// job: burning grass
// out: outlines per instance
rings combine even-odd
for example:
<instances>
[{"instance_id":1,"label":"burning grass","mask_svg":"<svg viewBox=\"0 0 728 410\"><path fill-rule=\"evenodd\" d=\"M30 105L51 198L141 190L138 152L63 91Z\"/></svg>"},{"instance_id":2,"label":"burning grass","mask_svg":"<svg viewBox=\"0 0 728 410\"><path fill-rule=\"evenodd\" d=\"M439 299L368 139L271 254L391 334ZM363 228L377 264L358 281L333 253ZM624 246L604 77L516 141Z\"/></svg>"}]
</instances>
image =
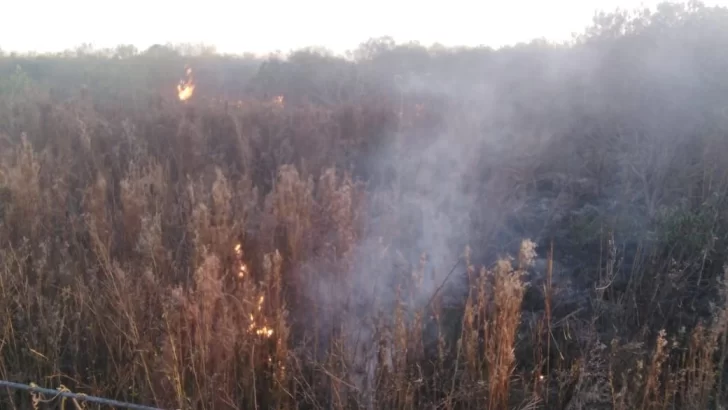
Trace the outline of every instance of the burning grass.
<instances>
[{"instance_id":1,"label":"burning grass","mask_svg":"<svg viewBox=\"0 0 728 410\"><path fill-rule=\"evenodd\" d=\"M533 408L553 405L589 408L596 403L610 403L616 408L656 408L675 403L701 407L710 401L718 378L713 355L724 357L724 303L717 306L713 322L699 326L684 336L660 333L653 348L615 339L606 347L586 323L551 317L553 284L544 281L543 300L536 321L523 321L524 299L537 254L534 242L523 241L516 262L504 257L490 268L471 265L469 250L461 259L467 291L461 309L445 301L441 286L425 292L430 303L419 302L431 263L426 255L408 271L396 267L397 253L387 238L366 250L396 264L371 264L372 272L364 273L357 259L361 241L371 234L364 225L376 204L349 174L311 162L304 168L295 156L251 158L247 153L271 142L254 140L238 125L228 141L237 153L227 162L205 163L201 157L211 146L203 127L215 114L205 112L196 120L177 112L179 125L155 136L167 142L133 134L100 136L85 144L81 122L60 138L45 141L41 150L24 137L2 161L3 191L9 193L4 208L0 307L4 318L1 374L4 379L43 381L48 386L63 384L93 394L175 408L370 408ZM391 301L364 300L369 306L354 305L365 284L376 282L383 266L397 291ZM267 193L251 181L251 172L262 165L278 171ZM525 342L535 355L528 368L518 362ZM89 146L88 156L78 156L69 149L74 140ZM589 350L568 352L570 338L556 332L578 332L576 347ZM22 399L6 394L3 399L7 408L23 408ZM622 367L616 358L626 353L632 365ZM281 121L273 111L262 121ZM324 286L322 298L309 289ZM64 111L50 121L64 121ZM238 119L220 117L217 124Z\"/></svg>"},{"instance_id":2,"label":"burning grass","mask_svg":"<svg viewBox=\"0 0 728 410\"><path fill-rule=\"evenodd\" d=\"M391 409L594 409L710 408L724 405L728 288L720 237L726 220L722 199L726 191L726 141L713 135L691 138L669 149L656 137L620 136L616 143L566 133L544 142L532 134L476 139L483 131L480 107L430 97L371 93L334 104L315 104L292 92L240 99L210 98L203 86L201 71L187 67L176 99L150 97L144 106L84 94L62 102L28 88L22 98L0 94L0 148L0 372L0 377L167 408L194 409L386 408ZM620 191L620 207L637 206L652 223L649 239L625 241L641 220L624 220L592 204L571 210L568 206ZM27 409L29 397L0 391L1 408ZM554 232L531 241L523 233ZM551 200L559 206L541 213L545 200ZM626 174L616 174L616 164L628 164ZM675 196L700 203L691 208ZM566 262L579 266L564 273Z\"/></svg>"},{"instance_id":3,"label":"burning grass","mask_svg":"<svg viewBox=\"0 0 728 410\"><path fill-rule=\"evenodd\" d=\"M181 80L177 87L178 97L180 101L186 101L190 99L194 94L195 89L195 85L192 72L192 68L187 67L185 71L186 77L185 79Z\"/></svg>"}]
</instances>

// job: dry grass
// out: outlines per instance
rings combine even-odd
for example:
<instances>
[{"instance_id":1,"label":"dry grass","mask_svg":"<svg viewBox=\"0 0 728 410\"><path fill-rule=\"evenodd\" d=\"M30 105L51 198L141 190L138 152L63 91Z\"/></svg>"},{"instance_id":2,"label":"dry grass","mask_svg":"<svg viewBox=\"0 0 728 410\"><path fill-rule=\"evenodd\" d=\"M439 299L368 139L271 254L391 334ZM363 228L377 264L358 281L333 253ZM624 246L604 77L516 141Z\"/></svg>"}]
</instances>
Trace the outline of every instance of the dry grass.
<instances>
[{"instance_id":1,"label":"dry grass","mask_svg":"<svg viewBox=\"0 0 728 410\"><path fill-rule=\"evenodd\" d=\"M277 105L253 100L237 105L193 98L189 104L155 98L146 109L120 104L111 109L85 95L61 103L29 90L25 100L3 101L1 118L13 119L0 138L0 378L159 406L183 409L537 409L706 409L726 405L724 382L728 339L728 267L719 279L718 227L724 216L719 199L725 188L725 165L715 152L728 148L719 138L695 139L705 168L673 176L673 162L656 172L634 166L623 187L651 218L662 215L661 201L683 185L700 191L700 217L671 215L670 235L664 247L644 239L630 259L610 228L624 222L600 219L599 233L582 246L598 252L580 256L588 265L572 277L557 271L558 237L546 251L506 229L529 204L526 199L542 174L563 172L562 158L591 144L575 137L560 149L543 148L534 136L517 137L508 147L469 156L469 147L446 159L446 145L427 152L421 130L442 129L467 143L482 130L477 111L460 107L449 119L425 110L438 99L403 108L401 100L378 94L324 107L305 102ZM1 408L29 409L29 397L0 391ZM436 194L462 182L470 205L459 207L458 200ZM600 174L609 183L610 175L587 158L568 172ZM433 175L402 171L414 155L422 155ZM604 146L603 162L639 161ZM651 158L676 154L650 139ZM558 200L578 200L574 182ZM437 174L460 166L456 181ZM673 244L689 235L695 246L681 248ZM438 185L421 184L420 175L429 175ZM457 214L451 221L434 220L442 214ZM432 224L448 229L427 231Z\"/></svg>"},{"instance_id":2,"label":"dry grass","mask_svg":"<svg viewBox=\"0 0 728 410\"><path fill-rule=\"evenodd\" d=\"M111 157L111 168L96 166L104 150L66 169L51 153L65 140L50 141L39 151L24 136L2 163L3 187L11 199L4 208L1 288L3 318L1 375L4 379L33 380L50 386L65 384L88 393L175 408L354 408L531 408L561 404L566 408L594 408L595 403L611 404L613 408L704 408L711 404L722 373L717 371L715 354L725 363L725 301L716 306L714 320L670 341L662 330L651 349L615 342L609 350L591 335L583 339L587 354L549 363L554 354L562 355L554 330L551 256L543 285L543 315L532 328L534 368L518 370L516 352L523 333L522 306L527 284L524 279L537 256L533 242L523 241L516 262L504 257L490 268L472 266L469 251L465 255L468 290L461 316L459 337L450 338L440 294L424 306L414 299L426 276L427 256L423 255L410 275L397 280L395 301L372 326L367 348L377 356L362 363L346 322L354 307L346 300L359 273L355 255L367 204L364 187L333 168L310 169L286 163L280 166L270 192L261 198L248 175L236 175L231 169L202 167L195 176L174 177L175 157L158 156L137 146L128 160ZM610 245L607 268L594 296L603 300L614 277L614 248ZM307 281L327 283L327 292L343 292L340 298L317 300L307 293ZM5 396L8 408L24 408L16 395ZM619 354L631 354L632 365L620 367ZM573 362L570 371L558 372L565 360ZM368 366L363 379L356 377L359 365ZM198 125L190 124L190 136L202 132ZM433 351L429 331L436 328Z\"/></svg>"},{"instance_id":3,"label":"dry grass","mask_svg":"<svg viewBox=\"0 0 728 410\"><path fill-rule=\"evenodd\" d=\"M68 139L49 140L40 151L24 136L2 162L3 187L11 198L4 208L1 288L3 321L1 376L5 379L37 381L50 386L64 384L92 394L177 408L352 408L532 408L539 407L592 408L598 402L617 408L704 408L712 403L722 373L717 371L715 355L725 362L725 301L715 307L714 320L671 342L663 330L650 350L615 341L609 350L587 332L585 355L549 362L562 347L554 330L551 255L542 286L543 314L531 330L534 368L518 370L516 352L526 326L521 319L527 276L537 255L534 242L523 241L516 261L504 257L489 268L472 266L470 250L464 256L468 289L460 318L459 335L453 339L444 318L442 295L435 295L426 306L416 302L429 262L424 254L408 276L397 279L395 300L372 325L367 348L376 357L362 362L346 323L355 308L346 298L356 293L356 247L366 233L362 224L367 211L365 188L335 169L281 164L269 193L262 197L248 174L236 174L232 168L202 167L182 179L179 168L200 154L191 151L178 164L175 152L190 147L169 144L170 156L156 154L136 144L125 156L98 150L70 165L51 155ZM606 270L594 296L603 299L615 274L614 248L610 245ZM327 292L343 292L341 297L318 301L307 292L307 282L326 283ZM201 126L181 116L187 135L203 135ZM12 393L4 398L9 408L24 408ZM632 365L621 367L617 355L630 353ZM102 156L111 153L110 166L99 167ZM96 135L98 148L112 142ZM572 369L560 374L566 360ZM176 138L179 131L170 130L169 138ZM365 365L363 380L356 375Z\"/></svg>"}]
</instances>

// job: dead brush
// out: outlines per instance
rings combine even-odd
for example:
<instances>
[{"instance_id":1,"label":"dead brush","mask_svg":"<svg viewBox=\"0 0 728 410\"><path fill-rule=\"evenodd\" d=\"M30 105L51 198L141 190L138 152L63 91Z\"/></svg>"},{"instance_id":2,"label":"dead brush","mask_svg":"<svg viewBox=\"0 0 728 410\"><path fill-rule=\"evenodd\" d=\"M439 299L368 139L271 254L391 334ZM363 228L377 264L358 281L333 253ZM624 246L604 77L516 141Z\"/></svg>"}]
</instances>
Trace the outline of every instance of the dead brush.
<instances>
[{"instance_id":1,"label":"dead brush","mask_svg":"<svg viewBox=\"0 0 728 410\"><path fill-rule=\"evenodd\" d=\"M85 220L89 234L92 238L92 242L96 248L97 254L99 257L104 259L103 263L110 264L110 255L112 243L112 218L109 212L108 195L109 188L106 177L99 171L96 176L95 183L87 188L85 194L83 204L85 212Z\"/></svg>"},{"instance_id":2,"label":"dead brush","mask_svg":"<svg viewBox=\"0 0 728 410\"><path fill-rule=\"evenodd\" d=\"M504 258L499 260L492 269L481 269L478 275L473 274L475 270L469 266L470 278L470 289L463 316L463 329L458 345L461 350L464 363L465 379L469 381L466 388L470 390L469 402L477 406L486 406L490 408L507 408L509 404L510 383L515 365L514 349L521 316L521 306L526 286L522 279L525 270L532 265L535 255L534 244L526 239L522 243L518 258L519 267L514 268L509 259Z\"/></svg>"},{"instance_id":3,"label":"dead brush","mask_svg":"<svg viewBox=\"0 0 728 410\"><path fill-rule=\"evenodd\" d=\"M521 311L521 304L525 290L525 286L521 279L524 270L533 262L533 248L528 241L524 241L519 256L519 268L514 270L509 261L505 260L499 261L492 273L494 277L494 286L493 291L495 315L490 321L489 339L486 343L486 351L485 356L488 360L489 408L506 408L509 404L509 388L511 376L515 365L515 357L514 353L517 331L520 323Z\"/></svg>"},{"instance_id":4,"label":"dead brush","mask_svg":"<svg viewBox=\"0 0 728 410\"><path fill-rule=\"evenodd\" d=\"M240 402L251 408L270 407L287 408L290 398L288 391L288 340L287 311L280 296L280 255L275 253L265 257L263 280L259 285L253 278L253 273L238 278L239 284L235 291L226 284L224 270L218 257L208 254L196 272L194 288L185 294L179 291L165 310L166 333L161 364L168 392L175 395L177 405L207 408L237 408Z\"/></svg>"},{"instance_id":5,"label":"dead brush","mask_svg":"<svg viewBox=\"0 0 728 410\"><path fill-rule=\"evenodd\" d=\"M7 190L11 200L3 205L4 209L6 225L6 235L12 235L16 239L22 237L35 239L39 228L38 226L43 208L43 193L41 185L41 162L24 132L21 137L20 145L16 146L12 155L4 157L2 165L3 188Z\"/></svg>"},{"instance_id":6,"label":"dead brush","mask_svg":"<svg viewBox=\"0 0 728 410\"><path fill-rule=\"evenodd\" d=\"M722 388L720 381L723 373L723 359L725 355L722 345L726 333L726 304L725 279L718 280L719 296L713 307L713 317L709 323L699 323L689 332L683 328L676 337L669 338L663 329L658 334L651 352L642 352L642 342L634 342L621 345L613 340L611 351L613 355L610 361L609 378L612 399L615 409L621 409L707 408L721 403L722 399L720 392ZM620 363L617 358L620 354L631 350L636 352L634 361Z\"/></svg>"},{"instance_id":7,"label":"dead brush","mask_svg":"<svg viewBox=\"0 0 728 410\"><path fill-rule=\"evenodd\" d=\"M669 301L692 286L690 271L655 260L669 269L650 275L645 256L623 294L618 287L624 261L611 234L605 264L599 261L594 321L554 317L561 307L551 265L546 269L543 312L525 343L519 332L525 290L524 275L536 255L533 242L523 241L518 255L481 269L466 255L466 270L454 276L466 282L465 298L454 303L439 289L424 308L421 301L432 266L420 243L431 240L415 226L438 221L403 222L421 206L397 209L410 175L397 166L414 145L435 143L441 130L470 147L471 137L501 121L483 121L483 109L464 98L460 104L424 97L424 112L415 104L412 125L397 121L397 106L371 78L356 78L356 88L342 83L334 92L347 103L329 107L295 106L296 97L286 97L284 110L258 102L245 107L205 106L198 98L185 106L144 94L179 61L144 55L122 67L153 66L134 91L112 89L110 102L95 90L63 103L28 93L21 104L2 104L0 127L9 138L0 155L0 378L11 380L29 379L40 384L70 386L71 390L169 408L196 409L390 408L405 409L555 408L671 409L725 406L726 291L724 282L712 316L678 334L631 334L631 324L659 323L684 306ZM664 198L681 193L698 202L725 188L720 136L711 136L708 145L684 145L706 154L666 167L681 150L650 137L645 152L656 154L654 168L623 152L605 121L610 138L559 139L547 156L538 154L547 140L531 136L488 140L487 156L465 159L466 195L479 199L464 232L451 232L476 244L479 257L509 245L491 239L526 208L536 174L586 169L564 177L568 195L593 194L568 181L584 175L598 179L597 195L626 187L608 181L627 180L626 188L652 216ZM103 72L79 70L88 60L71 58L72 72L103 80ZM16 410L30 407L2 391L0 407ZM458 198L447 198L442 205L445 213L458 209ZM626 175L611 174L623 157L629 160ZM104 69L120 62L93 58ZM708 268L695 287L706 288ZM706 266L721 259L702 254ZM395 279L377 284L380 275ZM361 66L376 67L375 58ZM428 183L428 193L441 188ZM525 362L522 374L513 370Z\"/></svg>"},{"instance_id":8,"label":"dead brush","mask_svg":"<svg viewBox=\"0 0 728 410\"><path fill-rule=\"evenodd\" d=\"M713 400L717 405L724 399L721 393L723 389L722 382L726 354L725 341L728 328L728 267L724 267L724 277L718 279L718 298L717 303L713 304L713 315L710 324L698 324L693 330L689 339L687 348L681 360L680 380L678 386L678 393L682 405L693 408L707 408Z\"/></svg>"},{"instance_id":9,"label":"dead brush","mask_svg":"<svg viewBox=\"0 0 728 410\"><path fill-rule=\"evenodd\" d=\"M121 217L124 234L123 243L135 246L127 251L136 251L144 255L159 258L162 244L161 236L155 235L151 236L143 231L150 229L150 222L162 211L162 199L168 188L165 182L164 171L161 165L155 161L148 164L140 164L136 162L130 162L127 174L119 183L120 193Z\"/></svg>"},{"instance_id":10,"label":"dead brush","mask_svg":"<svg viewBox=\"0 0 728 410\"><path fill-rule=\"evenodd\" d=\"M287 243L287 250L292 261L300 261L304 252L304 237L310 232L313 208L313 194L314 186L312 178L307 179L301 176L296 168L286 164L280 168L275 188L267 200L270 205L270 211L275 220L277 225L284 229Z\"/></svg>"}]
</instances>

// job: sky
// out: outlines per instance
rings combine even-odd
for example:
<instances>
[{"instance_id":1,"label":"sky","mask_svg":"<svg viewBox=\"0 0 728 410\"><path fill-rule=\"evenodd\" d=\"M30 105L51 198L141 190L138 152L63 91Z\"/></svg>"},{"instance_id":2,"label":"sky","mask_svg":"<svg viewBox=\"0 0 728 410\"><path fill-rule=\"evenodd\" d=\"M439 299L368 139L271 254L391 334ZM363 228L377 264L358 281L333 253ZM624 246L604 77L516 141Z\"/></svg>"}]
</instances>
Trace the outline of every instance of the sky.
<instances>
[{"instance_id":1,"label":"sky","mask_svg":"<svg viewBox=\"0 0 728 410\"><path fill-rule=\"evenodd\" d=\"M424 45L438 43L448 46L472 46L485 45L497 47L540 38L555 41L567 40L590 24L596 10L612 11L616 9L654 8L659 1L651 0L480 0L450 0L446 1L418 0L371 0L354 2L341 0L315 0L235 1L131 0L108 2L93 0L5 0L2 7L4 16L0 29L0 50L50 52L72 49L84 43L90 43L96 48L114 47L119 44L133 44L142 50L156 43L202 43L215 46L218 51L233 53L251 52L264 54L278 50L284 52L308 46L321 46L339 54L353 49L371 37L391 36L397 42L418 41ZM704 4L728 6L728 0L705 0Z\"/></svg>"}]
</instances>

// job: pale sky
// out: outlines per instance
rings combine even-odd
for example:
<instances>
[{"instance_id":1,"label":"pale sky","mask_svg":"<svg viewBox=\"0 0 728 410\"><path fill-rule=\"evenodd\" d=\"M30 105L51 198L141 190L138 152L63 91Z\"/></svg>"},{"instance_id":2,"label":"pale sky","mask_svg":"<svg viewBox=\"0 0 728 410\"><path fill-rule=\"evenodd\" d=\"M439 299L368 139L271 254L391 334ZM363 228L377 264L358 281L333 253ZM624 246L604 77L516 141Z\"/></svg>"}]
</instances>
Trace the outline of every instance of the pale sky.
<instances>
[{"instance_id":1,"label":"pale sky","mask_svg":"<svg viewBox=\"0 0 728 410\"><path fill-rule=\"evenodd\" d=\"M485 44L496 47L542 37L556 41L566 40L589 25L595 10L633 9L642 6L653 8L660 1L650 0L538 0L469 1L385 0L348 1L322 0L233 1L213 0L188 1L150 0L101 1L96 0L3 0L2 4L3 16L0 26L0 49L7 51L60 51L74 48L83 43L91 43L96 48L114 47L119 44L133 44L142 50L153 44L190 42L214 45L221 52L241 53L246 51L260 53L280 50L284 52L307 46L323 46L337 53L356 48L362 42L372 37L391 36L397 43L415 40L426 46L436 42L449 46ZM705 0L704 4L728 6L728 0Z\"/></svg>"}]
</instances>

